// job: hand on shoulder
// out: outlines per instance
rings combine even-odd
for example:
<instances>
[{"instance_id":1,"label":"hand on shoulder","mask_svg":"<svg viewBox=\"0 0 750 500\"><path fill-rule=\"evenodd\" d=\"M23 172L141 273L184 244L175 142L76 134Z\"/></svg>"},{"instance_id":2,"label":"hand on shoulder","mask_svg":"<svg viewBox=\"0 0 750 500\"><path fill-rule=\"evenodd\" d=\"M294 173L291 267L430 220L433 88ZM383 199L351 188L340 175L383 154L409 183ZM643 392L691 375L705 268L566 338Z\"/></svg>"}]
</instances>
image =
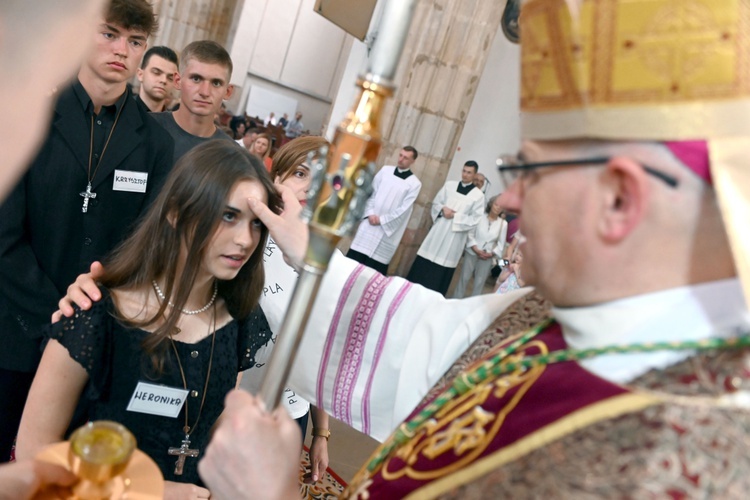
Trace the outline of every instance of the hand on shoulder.
<instances>
[{"instance_id":1,"label":"hand on shoulder","mask_svg":"<svg viewBox=\"0 0 750 500\"><path fill-rule=\"evenodd\" d=\"M63 317L71 317L74 313L74 304L83 310L87 310L91 308L93 303L101 300L101 293L96 281L104 275L104 268L100 262L96 261L91 264L89 273L82 274L78 276L75 282L68 287L66 295L60 300L58 304L59 309L52 314L51 322L55 323Z\"/></svg>"}]
</instances>

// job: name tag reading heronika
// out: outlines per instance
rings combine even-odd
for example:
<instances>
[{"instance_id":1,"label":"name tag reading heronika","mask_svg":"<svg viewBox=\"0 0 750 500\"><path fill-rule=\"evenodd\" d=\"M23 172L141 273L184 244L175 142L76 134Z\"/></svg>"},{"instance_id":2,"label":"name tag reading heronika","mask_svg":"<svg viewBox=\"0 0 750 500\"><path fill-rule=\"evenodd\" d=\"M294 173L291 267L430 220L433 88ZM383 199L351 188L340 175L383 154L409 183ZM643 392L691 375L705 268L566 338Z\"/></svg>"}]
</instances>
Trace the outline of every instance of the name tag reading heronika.
<instances>
[{"instance_id":1,"label":"name tag reading heronika","mask_svg":"<svg viewBox=\"0 0 750 500\"><path fill-rule=\"evenodd\" d=\"M181 409L187 397L189 391L181 388L171 387L143 382L139 382L136 387L128 406L127 411L170 417L174 418L178 416Z\"/></svg>"},{"instance_id":2,"label":"name tag reading heronika","mask_svg":"<svg viewBox=\"0 0 750 500\"><path fill-rule=\"evenodd\" d=\"M114 175L113 191L124 191L129 192L146 193L148 173L143 172L119 170L115 170Z\"/></svg>"}]
</instances>

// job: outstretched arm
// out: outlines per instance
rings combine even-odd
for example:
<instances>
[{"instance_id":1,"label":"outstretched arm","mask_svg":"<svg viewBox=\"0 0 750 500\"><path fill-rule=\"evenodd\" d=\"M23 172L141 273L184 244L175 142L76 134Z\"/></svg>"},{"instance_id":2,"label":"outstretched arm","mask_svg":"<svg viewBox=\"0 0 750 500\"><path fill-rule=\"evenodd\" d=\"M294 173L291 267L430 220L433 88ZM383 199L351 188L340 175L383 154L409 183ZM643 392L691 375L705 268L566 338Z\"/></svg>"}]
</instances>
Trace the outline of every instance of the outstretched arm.
<instances>
[{"instance_id":1,"label":"outstretched arm","mask_svg":"<svg viewBox=\"0 0 750 500\"><path fill-rule=\"evenodd\" d=\"M76 481L77 477L61 466L36 460L24 460L0 466L0 499L25 499L36 498L35 494L39 493L52 486L70 486Z\"/></svg>"},{"instance_id":2,"label":"outstretched arm","mask_svg":"<svg viewBox=\"0 0 750 500\"><path fill-rule=\"evenodd\" d=\"M330 415L376 439L383 440L401 422L454 361L494 319L496 315L521 295L487 295L459 301L445 299L441 294L410 283L398 277L385 277L335 252L329 270L324 277L300 346L305 355L298 357L293 367L288 386ZM299 205L290 191L279 187L285 206L284 212L278 216L256 199L248 199L250 207L266 226L285 256L297 267L301 264L307 244L308 228L298 217Z\"/></svg>"},{"instance_id":3,"label":"outstretched arm","mask_svg":"<svg viewBox=\"0 0 750 500\"><path fill-rule=\"evenodd\" d=\"M298 270L302 268L304 256L307 246L309 234L307 224L300 219L300 215L302 208L293 192L288 188L282 185L276 185L284 204L284 211L279 215L275 214L266 204L255 198L248 198L249 207L268 229L271 236L283 253L288 264Z\"/></svg>"}]
</instances>

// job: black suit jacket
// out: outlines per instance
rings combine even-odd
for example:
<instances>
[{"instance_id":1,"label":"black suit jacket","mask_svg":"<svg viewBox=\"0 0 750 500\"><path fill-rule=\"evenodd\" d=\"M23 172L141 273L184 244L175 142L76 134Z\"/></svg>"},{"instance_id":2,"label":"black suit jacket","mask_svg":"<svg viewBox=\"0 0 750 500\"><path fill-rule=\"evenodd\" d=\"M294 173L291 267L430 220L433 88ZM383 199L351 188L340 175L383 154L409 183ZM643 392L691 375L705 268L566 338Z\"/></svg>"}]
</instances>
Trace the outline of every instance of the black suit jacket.
<instances>
[{"instance_id":1,"label":"black suit jacket","mask_svg":"<svg viewBox=\"0 0 750 500\"><path fill-rule=\"evenodd\" d=\"M30 169L0 208L0 346L0 368L22 371L33 371L38 363L40 337L59 299L78 274L87 271L91 262L103 258L130 233L136 221L158 194L172 165L173 140L131 96L129 87L119 120L92 184L96 197L89 202L88 213L82 213L83 198L79 195L87 186L90 139L89 119L73 90L69 88L59 96L49 133ZM146 193L137 193L113 190L115 170L144 172L148 174Z\"/></svg>"}]
</instances>

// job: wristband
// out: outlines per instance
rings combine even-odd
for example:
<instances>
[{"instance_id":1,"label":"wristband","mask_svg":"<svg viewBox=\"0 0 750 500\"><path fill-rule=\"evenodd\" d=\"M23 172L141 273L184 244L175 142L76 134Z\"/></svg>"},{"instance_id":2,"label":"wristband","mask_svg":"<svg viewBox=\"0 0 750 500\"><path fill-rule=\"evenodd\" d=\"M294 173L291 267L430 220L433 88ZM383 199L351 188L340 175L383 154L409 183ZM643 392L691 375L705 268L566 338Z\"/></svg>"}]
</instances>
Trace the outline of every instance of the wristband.
<instances>
[{"instance_id":1,"label":"wristband","mask_svg":"<svg viewBox=\"0 0 750 500\"><path fill-rule=\"evenodd\" d=\"M326 439L328 441L331 435L331 433L329 429L321 429L313 427L311 433L312 437L322 437Z\"/></svg>"}]
</instances>

